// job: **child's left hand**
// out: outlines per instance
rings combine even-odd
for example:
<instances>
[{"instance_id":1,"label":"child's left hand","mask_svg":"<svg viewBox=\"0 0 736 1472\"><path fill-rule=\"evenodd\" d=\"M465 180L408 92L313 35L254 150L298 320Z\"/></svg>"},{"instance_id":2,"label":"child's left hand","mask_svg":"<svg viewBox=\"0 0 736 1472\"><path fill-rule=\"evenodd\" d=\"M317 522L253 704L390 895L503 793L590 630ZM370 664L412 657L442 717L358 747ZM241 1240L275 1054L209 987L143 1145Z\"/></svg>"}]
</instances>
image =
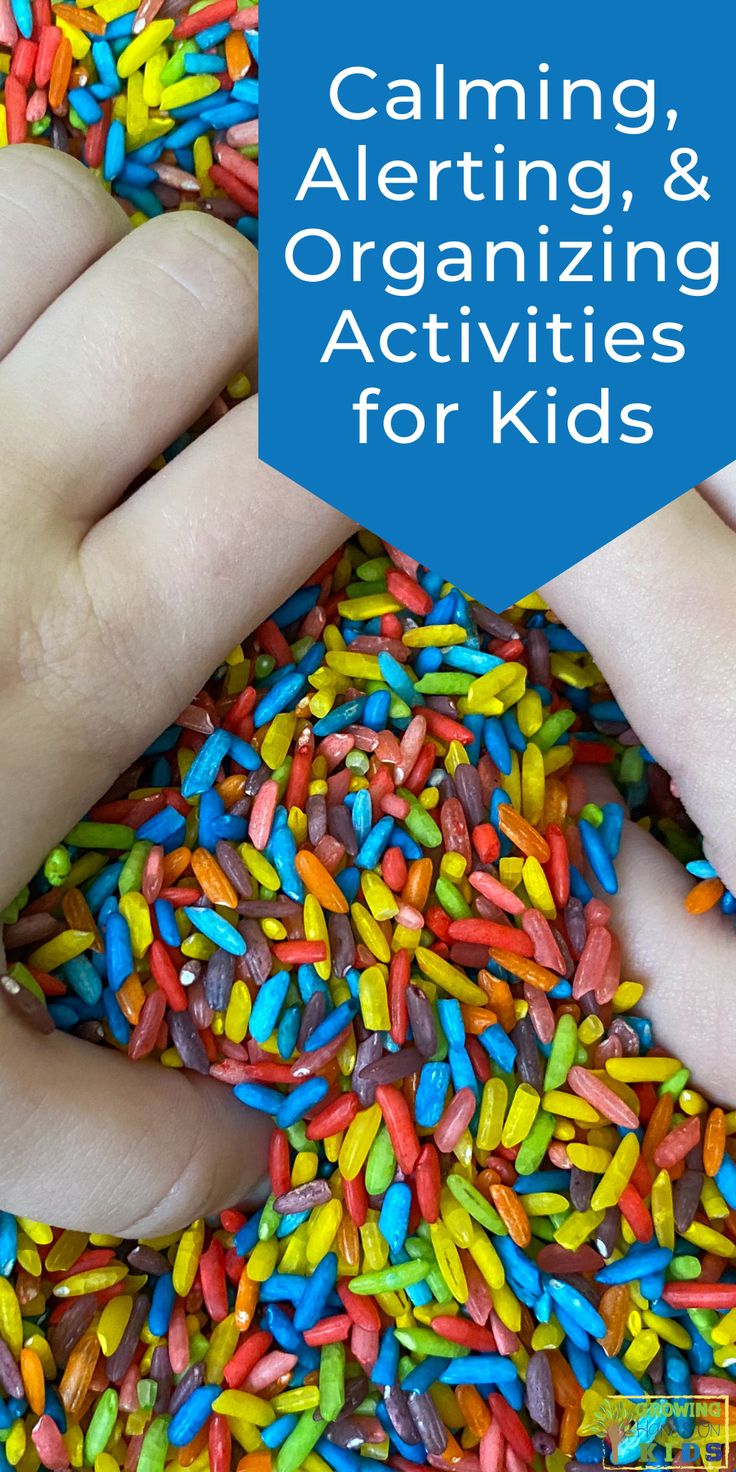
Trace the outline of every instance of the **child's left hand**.
<instances>
[{"instance_id":1,"label":"child's left hand","mask_svg":"<svg viewBox=\"0 0 736 1472\"><path fill-rule=\"evenodd\" d=\"M0 720L3 736L0 782L4 837L0 868L0 909L11 901L57 840L191 699L226 653L311 572L351 529L341 515L268 469L257 457L255 399L236 408L121 504L126 488L207 408L231 374L256 362L256 251L235 232L197 212L179 212L129 234L124 214L80 165L49 149L14 147L0 153L0 268L4 305L0 326L0 400L3 435L0 534L2 539ZM240 1199L263 1173L269 1126L213 1081L126 1059L61 1033L40 1037L9 1012L0 1019L0 1199L4 1208L63 1225L143 1237L161 1234Z\"/></svg>"}]
</instances>

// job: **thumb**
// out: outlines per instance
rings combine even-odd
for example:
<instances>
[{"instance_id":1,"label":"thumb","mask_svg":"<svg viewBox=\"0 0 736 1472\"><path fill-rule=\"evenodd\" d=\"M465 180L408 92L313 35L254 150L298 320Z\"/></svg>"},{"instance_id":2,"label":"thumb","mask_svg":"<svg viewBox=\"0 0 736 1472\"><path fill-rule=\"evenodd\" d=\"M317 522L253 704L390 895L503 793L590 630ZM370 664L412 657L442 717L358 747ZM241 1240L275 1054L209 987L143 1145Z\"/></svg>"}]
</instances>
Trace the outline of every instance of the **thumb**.
<instances>
[{"instance_id":1,"label":"thumb","mask_svg":"<svg viewBox=\"0 0 736 1472\"><path fill-rule=\"evenodd\" d=\"M644 984L643 1011L652 1024L655 1042L690 1069L694 1085L726 1107L736 1107L736 1051L729 998L736 969L733 923L717 907L696 918L685 909L684 901L693 884L682 864L655 838L634 822L625 821L616 869L619 891L603 896L612 911L612 923L622 946L622 978ZM579 768L586 800L601 803L623 801L609 777L598 768Z\"/></svg>"},{"instance_id":2,"label":"thumb","mask_svg":"<svg viewBox=\"0 0 736 1472\"><path fill-rule=\"evenodd\" d=\"M163 1236L199 1218L233 1205L255 1190L265 1172L270 1122L239 1104L228 1088L206 1077L161 1067L160 1062L136 1061L58 1031L48 1033L49 1015L31 994L7 976L0 987L0 1111L3 1123L0 1151L0 1197L6 1210L63 1227L138 1238Z\"/></svg>"},{"instance_id":3,"label":"thumb","mask_svg":"<svg viewBox=\"0 0 736 1472\"><path fill-rule=\"evenodd\" d=\"M726 1107L736 1107L736 1055L731 997L736 966L733 923L717 909L696 918L684 909L684 899L693 883L681 864L658 841L633 823L626 822L617 867L619 890L615 896L606 895L621 943L625 978L644 983L643 1009L653 1026L655 1040L690 1069L694 1085Z\"/></svg>"}]
</instances>

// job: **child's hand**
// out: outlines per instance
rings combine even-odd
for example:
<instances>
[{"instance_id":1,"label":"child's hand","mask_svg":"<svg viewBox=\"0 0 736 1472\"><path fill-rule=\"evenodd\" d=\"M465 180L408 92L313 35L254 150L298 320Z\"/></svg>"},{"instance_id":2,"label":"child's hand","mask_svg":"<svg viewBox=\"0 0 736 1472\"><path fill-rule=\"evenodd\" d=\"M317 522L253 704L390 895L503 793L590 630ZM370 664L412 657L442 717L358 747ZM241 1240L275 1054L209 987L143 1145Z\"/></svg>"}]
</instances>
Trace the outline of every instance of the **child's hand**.
<instances>
[{"instance_id":1,"label":"child's hand","mask_svg":"<svg viewBox=\"0 0 736 1472\"><path fill-rule=\"evenodd\" d=\"M704 835L705 854L730 889L736 893L736 757L733 746L736 693L736 463L696 490L688 493L549 584L544 591L552 607L591 650L637 735L670 775L686 810ZM696 1082L718 1101L736 1105L733 1002L736 965L735 923L716 910L697 918L686 913L682 901L694 882L660 844L633 824L626 824L617 870L620 888L612 903L629 976L647 984L643 1010L653 1021L656 1039L690 1066ZM618 795L607 789L603 801Z\"/></svg>"},{"instance_id":2,"label":"child's hand","mask_svg":"<svg viewBox=\"0 0 736 1472\"><path fill-rule=\"evenodd\" d=\"M48 149L12 147L0 154L0 277L4 288L0 332L0 412L3 440L0 492L0 535L2 548L0 686L2 853L0 857L0 908L10 901L57 840L194 695L223 656L313 570L351 529L345 518L257 461L255 400L236 408L120 505L129 484L206 409L231 374L256 363L256 252L235 232L193 211L168 216L131 235L122 212L80 165ZM263 1174L268 1127L216 1083L125 1058L59 1033L43 1038L5 1014L0 1019L0 1098L3 1116L0 1193L3 1207L57 1223L136 1236L156 1235L238 1200Z\"/></svg>"},{"instance_id":3,"label":"child's hand","mask_svg":"<svg viewBox=\"0 0 736 1472\"><path fill-rule=\"evenodd\" d=\"M196 213L172 215L128 237L123 216L82 169L48 150L12 148L0 155L0 261L6 304L0 331L0 386L4 432L0 533L4 554L2 688L4 851L0 860L0 905L11 899L51 845L194 694L221 657L307 574L350 529L342 517L257 463L254 401L235 410L120 506L128 484L203 411L229 375L255 358L255 255L239 237ZM28 1215L135 1236L157 1234L242 1197L262 1173L268 1128L215 1083L126 1059L60 1033L41 1038L7 1015L0 1026L4 1153L0 1159L0 1201ZM722 480L704 488L722 520L693 492L549 585L551 606L589 643L642 740L670 772L719 872L736 891L736 777L730 741L736 693L731 651L736 623L734 561L735 492ZM659 1039L685 1059L715 1096L735 1102L727 983L735 971L733 925L716 912L696 921L681 908L689 883L680 866L638 828L627 825L614 905L631 975L648 982L647 1005Z\"/></svg>"}]
</instances>

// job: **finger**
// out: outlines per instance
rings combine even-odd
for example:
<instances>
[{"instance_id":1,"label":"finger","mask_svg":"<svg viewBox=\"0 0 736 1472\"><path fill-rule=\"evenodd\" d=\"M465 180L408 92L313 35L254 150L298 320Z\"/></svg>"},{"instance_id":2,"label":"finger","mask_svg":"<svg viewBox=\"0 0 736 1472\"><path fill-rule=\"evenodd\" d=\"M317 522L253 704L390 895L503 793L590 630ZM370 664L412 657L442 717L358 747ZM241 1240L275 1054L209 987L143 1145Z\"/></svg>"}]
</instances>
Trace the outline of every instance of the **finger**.
<instances>
[{"instance_id":1,"label":"finger","mask_svg":"<svg viewBox=\"0 0 736 1472\"><path fill-rule=\"evenodd\" d=\"M736 1099L733 1066L733 1043L728 1026L724 1027L724 1009L728 1006L729 982L736 968L732 923L717 909L697 918L685 911L684 900L691 886L685 870L672 854L637 824L625 821L617 866L618 892L602 896L613 911L612 923L622 943L623 978L644 983L643 1011L653 1024L655 1042L683 1061L692 1070L696 1083L720 1102ZM585 802L625 804L606 771L598 767L576 767L575 811Z\"/></svg>"},{"instance_id":2,"label":"finger","mask_svg":"<svg viewBox=\"0 0 736 1472\"><path fill-rule=\"evenodd\" d=\"M59 151L30 145L0 150L0 278L3 284L3 311L0 320L0 357L8 353L45 309L93 263L128 233L127 216L83 166Z\"/></svg>"},{"instance_id":3,"label":"finger","mask_svg":"<svg viewBox=\"0 0 736 1472\"><path fill-rule=\"evenodd\" d=\"M717 909L696 918L684 910L684 898L691 884L681 864L658 842L635 824L626 822L617 867L619 890L615 896L604 896L613 909L612 924L620 938L624 963L623 979L643 982L645 989L641 1010L652 1022L655 1041L690 1068L695 1086L727 1107L736 1107L736 1081L733 1064L734 1038L730 998L736 973L736 951L732 923Z\"/></svg>"},{"instance_id":4,"label":"finger","mask_svg":"<svg viewBox=\"0 0 736 1472\"><path fill-rule=\"evenodd\" d=\"M13 761L15 782L5 797L4 823L15 839L2 858L3 902L8 903L58 840L190 701L230 650L296 589L353 529L351 522L256 460L256 407L246 404L229 415L100 523L86 536L72 574L53 567L53 586L62 590L62 609L39 621L36 643L28 630L23 650L23 685L6 704L3 728L6 758Z\"/></svg>"},{"instance_id":5,"label":"finger","mask_svg":"<svg viewBox=\"0 0 736 1472\"><path fill-rule=\"evenodd\" d=\"M187 702L231 648L269 615L355 529L352 521L269 467L257 457L257 402L254 398L229 413L91 531L82 547L86 583L104 627L115 627L150 684L154 705L144 712L145 724L132 738L140 746ZM168 707L155 702L161 668L166 671ZM186 658L181 657L182 629L189 631ZM148 629L157 631L155 640L145 636Z\"/></svg>"},{"instance_id":6,"label":"finger","mask_svg":"<svg viewBox=\"0 0 736 1472\"><path fill-rule=\"evenodd\" d=\"M712 507L731 528L736 530L736 461L734 461L700 484L698 489Z\"/></svg>"},{"instance_id":7,"label":"finger","mask_svg":"<svg viewBox=\"0 0 736 1472\"><path fill-rule=\"evenodd\" d=\"M551 606L590 649L638 737L672 777L686 809L703 834L707 855L730 888L736 888L736 765L730 758L736 687L732 653L736 621L736 538L697 492L690 492L548 584L544 592Z\"/></svg>"},{"instance_id":8,"label":"finger","mask_svg":"<svg viewBox=\"0 0 736 1472\"><path fill-rule=\"evenodd\" d=\"M253 1193L265 1171L270 1123L240 1106L230 1090L210 1079L162 1067L157 1061L131 1062L127 1057L59 1032L44 1037L32 1031L4 1006L0 1018L0 1101L4 1123L0 1148L0 1196L5 1209L64 1227L134 1238L163 1235L238 1202Z\"/></svg>"},{"instance_id":9,"label":"finger","mask_svg":"<svg viewBox=\"0 0 736 1472\"><path fill-rule=\"evenodd\" d=\"M253 353L257 335L256 252L248 242L218 221L191 211L160 217L121 241L57 299L30 329L0 366L0 391L7 404L6 436L12 461L31 461L48 499L70 517L90 522L110 507L138 474L202 413L228 378ZM26 485L18 491L27 503Z\"/></svg>"}]
</instances>

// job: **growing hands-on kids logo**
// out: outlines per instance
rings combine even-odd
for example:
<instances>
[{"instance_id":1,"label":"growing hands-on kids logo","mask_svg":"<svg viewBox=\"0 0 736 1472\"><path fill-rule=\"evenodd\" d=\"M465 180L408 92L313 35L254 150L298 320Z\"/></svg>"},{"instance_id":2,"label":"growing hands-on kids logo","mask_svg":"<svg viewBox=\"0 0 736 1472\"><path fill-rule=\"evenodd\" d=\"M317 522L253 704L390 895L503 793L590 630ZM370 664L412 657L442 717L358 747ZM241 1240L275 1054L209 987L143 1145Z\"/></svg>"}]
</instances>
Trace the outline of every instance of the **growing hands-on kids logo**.
<instances>
[{"instance_id":1,"label":"growing hands-on kids logo","mask_svg":"<svg viewBox=\"0 0 736 1472\"><path fill-rule=\"evenodd\" d=\"M728 1407L726 1398L687 1396L645 1396L634 1398L614 1395L602 1399L590 1424L584 1428L586 1434L599 1436L603 1441L603 1466L612 1468L651 1469L676 1462L685 1467L715 1469L728 1467Z\"/></svg>"}]
</instances>

